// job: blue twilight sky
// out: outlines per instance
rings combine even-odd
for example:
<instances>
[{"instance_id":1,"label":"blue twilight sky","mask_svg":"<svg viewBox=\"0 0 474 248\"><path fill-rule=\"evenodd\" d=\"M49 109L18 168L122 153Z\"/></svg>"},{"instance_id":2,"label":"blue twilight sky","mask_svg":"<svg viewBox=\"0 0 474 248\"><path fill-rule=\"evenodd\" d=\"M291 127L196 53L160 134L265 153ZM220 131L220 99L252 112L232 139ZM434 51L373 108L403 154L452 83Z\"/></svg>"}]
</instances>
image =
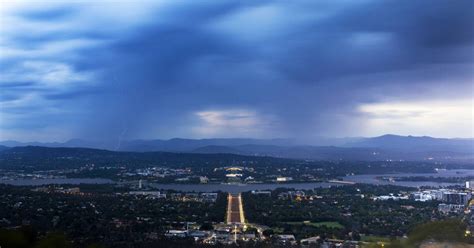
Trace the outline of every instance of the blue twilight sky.
<instances>
[{"instance_id":1,"label":"blue twilight sky","mask_svg":"<svg viewBox=\"0 0 474 248\"><path fill-rule=\"evenodd\" d=\"M23 141L62 141L72 138L99 139L144 139L182 137L196 138L231 137L275 138L284 137L310 140L314 137L374 136L387 133L452 137L474 137L474 1L351 0L305 1L128 1L4 1L0 4L0 140L13 139Z\"/></svg>"}]
</instances>

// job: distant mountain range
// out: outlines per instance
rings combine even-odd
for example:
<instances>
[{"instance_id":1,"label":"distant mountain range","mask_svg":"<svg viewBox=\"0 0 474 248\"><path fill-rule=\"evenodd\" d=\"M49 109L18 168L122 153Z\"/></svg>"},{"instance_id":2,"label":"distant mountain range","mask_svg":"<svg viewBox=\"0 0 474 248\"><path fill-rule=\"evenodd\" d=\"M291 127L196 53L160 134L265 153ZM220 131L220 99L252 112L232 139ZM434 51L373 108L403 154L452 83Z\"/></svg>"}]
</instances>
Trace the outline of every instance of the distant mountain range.
<instances>
[{"instance_id":1,"label":"distant mountain range","mask_svg":"<svg viewBox=\"0 0 474 248\"><path fill-rule=\"evenodd\" d=\"M123 141L119 143L115 142L101 141L93 141L78 139L72 139L63 143L59 142L32 142L4 141L0 141L0 145L9 147L28 146L57 147L74 147L93 148L120 151L136 151L140 152L155 151L189 152L200 147L209 146L234 146L251 144L256 145L266 145L287 146L296 145L295 141L288 139L249 139L235 138L201 139L192 139L172 138L174 139L164 140L157 139L151 140L135 140Z\"/></svg>"},{"instance_id":2,"label":"distant mountain range","mask_svg":"<svg viewBox=\"0 0 474 248\"><path fill-rule=\"evenodd\" d=\"M309 145L302 145L291 139L188 139L152 140L139 140L123 141L120 145L103 142L95 142L76 139L61 143L42 143L38 142L24 143L13 141L6 141L0 142L0 150L8 149L4 147L32 146L55 147L79 147L105 149L109 150L142 152L157 151L214 154L220 153L259 156L268 156L286 158L324 160L384 160L388 159L399 160L424 160L428 159L443 160L474 160L474 139L448 139L442 138L388 135L378 137L368 138L356 138L326 139L324 144L330 144L325 146Z\"/></svg>"},{"instance_id":3,"label":"distant mountain range","mask_svg":"<svg viewBox=\"0 0 474 248\"><path fill-rule=\"evenodd\" d=\"M370 147L387 149L401 151L448 151L468 153L474 153L474 139L459 139L435 138L427 136L415 137L417 136L401 136L388 134L382 136L370 138L362 138L358 140L344 144L345 147Z\"/></svg>"}]
</instances>

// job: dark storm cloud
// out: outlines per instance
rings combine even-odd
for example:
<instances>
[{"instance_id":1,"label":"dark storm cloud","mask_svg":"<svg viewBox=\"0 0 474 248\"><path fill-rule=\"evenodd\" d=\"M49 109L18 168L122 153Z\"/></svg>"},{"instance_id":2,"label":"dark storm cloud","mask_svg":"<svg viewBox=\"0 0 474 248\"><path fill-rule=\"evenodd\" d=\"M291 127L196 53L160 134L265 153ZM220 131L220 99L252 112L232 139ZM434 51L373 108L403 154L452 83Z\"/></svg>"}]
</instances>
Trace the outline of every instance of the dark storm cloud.
<instances>
[{"instance_id":1,"label":"dark storm cloud","mask_svg":"<svg viewBox=\"0 0 474 248\"><path fill-rule=\"evenodd\" d=\"M290 45L290 61L277 58L277 62L285 62L280 66L291 75L301 80L317 80L354 74L362 74L414 68L412 67L418 65L437 63L472 62L472 48L474 36L473 5L472 1L462 1L455 4L441 1L419 2L395 1L379 1L353 6L330 17L311 25L292 37L287 37L294 45ZM308 65L313 66L314 70L308 70Z\"/></svg>"},{"instance_id":2,"label":"dark storm cloud","mask_svg":"<svg viewBox=\"0 0 474 248\"><path fill-rule=\"evenodd\" d=\"M73 113L77 111L81 113L75 120L76 136L106 139L175 137L249 136L268 137L309 137L323 135L359 135L358 129L365 125L364 118L368 116L358 111L361 105L380 102L385 99L415 101L448 95L462 98L471 97L474 35L474 14L472 1L360 1L234 2L175 3L151 8L133 25L123 21L100 23L84 28L67 30L61 29L36 35L18 35L17 40L31 47L62 41L85 39L93 45L81 45L62 54L42 55L45 60L63 63L67 66L56 65L61 75L75 78L76 82L59 88L47 81L37 87L44 87L50 93L42 93L42 98L50 104L63 104ZM90 10L88 5L67 8L62 12L55 8L45 12L29 13L21 17L34 20L51 18L61 20L73 20L71 25L81 23L75 17ZM24 58L11 56L12 63L22 64ZM82 73L94 73L84 78Z\"/></svg>"}]
</instances>

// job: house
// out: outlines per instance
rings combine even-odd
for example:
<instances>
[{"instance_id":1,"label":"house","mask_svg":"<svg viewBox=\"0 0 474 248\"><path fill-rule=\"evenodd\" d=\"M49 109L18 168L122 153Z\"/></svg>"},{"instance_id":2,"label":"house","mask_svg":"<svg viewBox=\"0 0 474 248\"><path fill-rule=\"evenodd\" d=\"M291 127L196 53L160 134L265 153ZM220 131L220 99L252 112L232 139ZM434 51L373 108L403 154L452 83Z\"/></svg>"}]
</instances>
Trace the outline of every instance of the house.
<instances>
[{"instance_id":1,"label":"house","mask_svg":"<svg viewBox=\"0 0 474 248\"><path fill-rule=\"evenodd\" d=\"M294 179L291 177L277 177L276 180L278 182L286 182L291 181Z\"/></svg>"},{"instance_id":2,"label":"house","mask_svg":"<svg viewBox=\"0 0 474 248\"><path fill-rule=\"evenodd\" d=\"M196 239L201 239L205 238L209 236L209 232L197 230L191 230L193 231L189 231L188 236L192 237Z\"/></svg>"},{"instance_id":3,"label":"house","mask_svg":"<svg viewBox=\"0 0 474 248\"><path fill-rule=\"evenodd\" d=\"M276 235L276 239L278 243L279 244L285 246L292 246L297 244L294 235L290 234L284 234L280 235Z\"/></svg>"},{"instance_id":4,"label":"house","mask_svg":"<svg viewBox=\"0 0 474 248\"><path fill-rule=\"evenodd\" d=\"M257 195L267 196L271 196L271 191L270 191L255 190L251 191L252 194Z\"/></svg>"},{"instance_id":5,"label":"house","mask_svg":"<svg viewBox=\"0 0 474 248\"><path fill-rule=\"evenodd\" d=\"M304 239L303 239L300 241L301 247L308 247L317 245L320 240L320 236L314 236L316 237L312 237Z\"/></svg>"},{"instance_id":6,"label":"house","mask_svg":"<svg viewBox=\"0 0 474 248\"><path fill-rule=\"evenodd\" d=\"M218 194L216 193L201 193L201 197L202 201L207 202L215 202L217 200Z\"/></svg>"},{"instance_id":7,"label":"house","mask_svg":"<svg viewBox=\"0 0 474 248\"><path fill-rule=\"evenodd\" d=\"M170 237L183 238L187 236L188 232L185 230L168 230L165 234L166 237Z\"/></svg>"}]
</instances>

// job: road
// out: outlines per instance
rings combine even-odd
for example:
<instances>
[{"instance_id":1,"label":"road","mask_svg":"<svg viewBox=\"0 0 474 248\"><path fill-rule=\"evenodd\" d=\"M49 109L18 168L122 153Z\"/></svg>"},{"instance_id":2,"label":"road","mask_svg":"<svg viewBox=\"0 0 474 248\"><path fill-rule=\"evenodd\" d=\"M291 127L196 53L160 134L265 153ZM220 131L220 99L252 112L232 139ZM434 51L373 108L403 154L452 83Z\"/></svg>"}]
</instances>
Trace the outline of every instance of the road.
<instances>
[{"instance_id":1,"label":"road","mask_svg":"<svg viewBox=\"0 0 474 248\"><path fill-rule=\"evenodd\" d=\"M243 210L241 194L233 194L229 193L228 196L227 216L226 221L229 224L241 224L245 223L244 213Z\"/></svg>"}]
</instances>

